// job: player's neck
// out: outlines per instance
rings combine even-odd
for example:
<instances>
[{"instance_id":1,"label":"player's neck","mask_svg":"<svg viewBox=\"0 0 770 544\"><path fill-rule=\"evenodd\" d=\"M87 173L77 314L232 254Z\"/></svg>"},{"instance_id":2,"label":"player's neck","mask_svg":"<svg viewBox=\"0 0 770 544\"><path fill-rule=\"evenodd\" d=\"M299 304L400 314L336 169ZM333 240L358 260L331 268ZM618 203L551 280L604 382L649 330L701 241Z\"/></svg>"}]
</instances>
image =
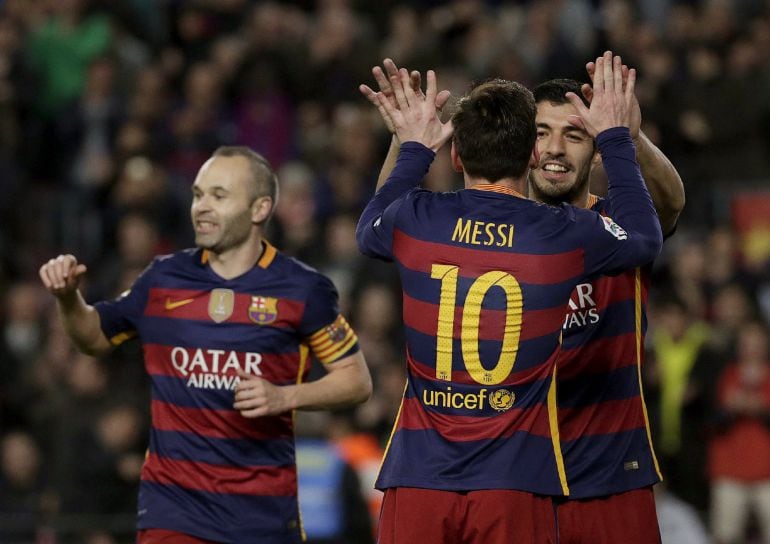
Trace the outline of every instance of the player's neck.
<instances>
[{"instance_id":1,"label":"player's neck","mask_svg":"<svg viewBox=\"0 0 770 544\"><path fill-rule=\"evenodd\" d=\"M596 201L596 196L590 194L589 187L586 185L584 189L574 196L564 195L561 197L550 197L538 192L534 184L528 182L529 198L537 201L552 205L557 205L564 203L583 209L590 209Z\"/></svg>"},{"instance_id":2,"label":"player's neck","mask_svg":"<svg viewBox=\"0 0 770 544\"><path fill-rule=\"evenodd\" d=\"M219 253L209 251L209 263L214 272L221 277L227 280L240 276L255 266L264 251L264 245L260 236L251 236L245 243Z\"/></svg>"},{"instance_id":3,"label":"player's neck","mask_svg":"<svg viewBox=\"0 0 770 544\"><path fill-rule=\"evenodd\" d=\"M596 199L592 199L587 186L586 190L575 196L569 203L570 204L576 207L586 209L590 208L592 203Z\"/></svg>"},{"instance_id":4,"label":"player's neck","mask_svg":"<svg viewBox=\"0 0 770 544\"><path fill-rule=\"evenodd\" d=\"M493 182L481 177L474 177L470 176L466 173L464 173L465 189L478 185L486 185L491 184L513 190L513 191L522 195L527 195L527 174L519 178L502 178Z\"/></svg>"}]
</instances>

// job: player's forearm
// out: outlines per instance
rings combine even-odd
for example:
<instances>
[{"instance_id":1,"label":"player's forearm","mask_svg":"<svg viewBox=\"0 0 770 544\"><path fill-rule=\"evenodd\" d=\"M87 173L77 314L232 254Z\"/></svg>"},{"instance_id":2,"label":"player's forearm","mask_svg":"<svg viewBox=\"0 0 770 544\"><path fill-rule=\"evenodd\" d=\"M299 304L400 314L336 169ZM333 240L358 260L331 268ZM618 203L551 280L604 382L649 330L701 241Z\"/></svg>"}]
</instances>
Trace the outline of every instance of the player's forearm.
<instances>
[{"instance_id":1,"label":"player's forearm","mask_svg":"<svg viewBox=\"0 0 770 544\"><path fill-rule=\"evenodd\" d=\"M75 291L69 296L57 298L57 306L60 318L66 332L79 351L89 355L100 355L110 350L111 345L101 330L99 314L94 307L86 304L79 291Z\"/></svg>"},{"instance_id":2,"label":"player's forearm","mask_svg":"<svg viewBox=\"0 0 770 544\"><path fill-rule=\"evenodd\" d=\"M637 151L637 160L640 166L641 172L658 214L663 234L669 234L674 228L685 203L685 194L682 181L676 169L666 155L650 141L641 131L636 141Z\"/></svg>"},{"instance_id":3,"label":"player's forearm","mask_svg":"<svg viewBox=\"0 0 770 544\"><path fill-rule=\"evenodd\" d=\"M423 145L415 142L406 142L401 144L395 166L384 184L369 201L363 211L356 229L356 234L359 250L367 256L386 258L372 248L378 245L373 241L376 237L373 232L376 223L385 212L388 206L410 190L418 186L427 173L431 163L435 157L435 153Z\"/></svg>"},{"instance_id":4,"label":"player's forearm","mask_svg":"<svg viewBox=\"0 0 770 544\"><path fill-rule=\"evenodd\" d=\"M394 166L391 170L386 180L366 207L382 212L391 203L403 194L419 185L424 178L435 156L435 152L418 142L405 142L399 146Z\"/></svg>"},{"instance_id":5,"label":"player's forearm","mask_svg":"<svg viewBox=\"0 0 770 544\"><path fill-rule=\"evenodd\" d=\"M291 408L305 410L338 409L356 405L368 400L372 392L372 380L361 351L333 364L337 365L334 370L329 372L323 377L314 381L287 387L292 388L286 392L290 399Z\"/></svg>"},{"instance_id":6,"label":"player's forearm","mask_svg":"<svg viewBox=\"0 0 770 544\"><path fill-rule=\"evenodd\" d=\"M608 179L608 207L614 220L628 232L629 240L635 247L633 263L629 262L628 266L639 266L651 261L658 255L662 246L662 237L661 226L651 197L644 183L636 157L636 152L627 129L616 128L605 131L598 135L597 140Z\"/></svg>"},{"instance_id":7,"label":"player's forearm","mask_svg":"<svg viewBox=\"0 0 770 544\"><path fill-rule=\"evenodd\" d=\"M390 144L388 152L382 166L377 180L376 191L378 191L384 185L394 168L397 160L400 148L400 143L397 136L393 135Z\"/></svg>"}]
</instances>

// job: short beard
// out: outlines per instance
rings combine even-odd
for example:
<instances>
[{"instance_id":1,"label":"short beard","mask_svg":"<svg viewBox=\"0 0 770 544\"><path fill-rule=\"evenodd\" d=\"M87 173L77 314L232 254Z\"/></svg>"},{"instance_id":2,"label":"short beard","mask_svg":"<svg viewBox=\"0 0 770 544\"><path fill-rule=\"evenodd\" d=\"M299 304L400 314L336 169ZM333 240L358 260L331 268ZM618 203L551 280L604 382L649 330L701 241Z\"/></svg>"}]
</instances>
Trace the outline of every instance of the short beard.
<instances>
[{"instance_id":1,"label":"short beard","mask_svg":"<svg viewBox=\"0 0 770 544\"><path fill-rule=\"evenodd\" d=\"M547 181L543 179L546 191L541 190L532 172L530 174L530 198L551 205L558 205L562 203L572 204L577 198L581 196L590 180L590 163L576 173L576 181L570 188L561 192L559 187L551 184ZM547 193L549 188L554 190Z\"/></svg>"},{"instance_id":2,"label":"short beard","mask_svg":"<svg viewBox=\"0 0 770 544\"><path fill-rule=\"evenodd\" d=\"M196 238L196 245L201 248L207 250L216 255L220 254L237 247L247 242L250 236L250 231L252 224L249 212L246 212L238 216L233 219L226 230L218 241L208 244L199 243Z\"/></svg>"}]
</instances>

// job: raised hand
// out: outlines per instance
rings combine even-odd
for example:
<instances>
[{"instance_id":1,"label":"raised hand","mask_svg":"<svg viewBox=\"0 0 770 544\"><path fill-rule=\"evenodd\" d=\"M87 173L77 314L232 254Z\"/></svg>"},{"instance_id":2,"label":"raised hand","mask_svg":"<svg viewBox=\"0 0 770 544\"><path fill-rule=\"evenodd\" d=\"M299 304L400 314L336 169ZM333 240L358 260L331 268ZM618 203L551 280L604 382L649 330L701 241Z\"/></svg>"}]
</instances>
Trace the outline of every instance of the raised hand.
<instances>
[{"instance_id":1,"label":"raised hand","mask_svg":"<svg viewBox=\"0 0 770 544\"><path fill-rule=\"evenodd\" d=\"M72 255L69 254L65 255L61 255L51 259L42 266L39 271L39 275L46 289L59 298L63 299L72 295L77 291L81 278L87 270L86 266L82 264L78 264L77 259Z\"/></svg>"},{"instance_id":2,"label":"raised hand","mask_svg":"<svg viewBox=\"0 0 770 544\"><path fill-rule=\"evenodd\" d=\"M381 92L394 108L398 109L398 105L395 94L394 88L390 82L390 78L395 77L400 77L398 68L392 59L387 58L383 60L384 71L379 65L372 68L372 73L379 88L379 92ZM379 110L389 132L395 135L395 129L390 118L380 104L377 98L377 92L364 83L359 86L360 92ZM419 96L423 96L422 88L421 75L419 71L414 70L409 73L410 85L414 92ZM450 92L447 90L443 90L437 93L435 104L437 110L441 111L450 97Z\"/></svg>"},{"instance_id":3,"label":"raised hand","mask_svg":"<svg viewBox=\"0 0 770 544\"><path fill-rule=\"evenodd\" d=\"M629 69L625 84L623 76L622 59L618 56L613 56L611 51L606 51L603 56L596 59L592 90L593 94L590 107L586 107L578 96L573 93L567 93L567 98L578 112L578 116L570 116L569 122L585 130L593 137L610 128L621 126L630 128L633 118L634 104L638 105L634 92L636 73L636 69Z\"/></svg>"},{"instance_id":4,"label":"raised hand","mask_svg":"<svg viewBox=\"0 0 770 544\"><path fill-rule=\"evenodd\" d=\"M640 105L638 101L638 98L634 92L634 102L632 108L632 115L629 128L631 133L632 138L637 139L639 135L641 128L642 117ZM590 104L593 96L591 85L587 84L583 84L581 88L581 92ZM591 81L593 82L596 69L596 63L592 61L586 64L586 69ZM628 65L622 64L623 83L625 87L627 84L629 69Z\"/></svg>"},{"instance_id":5,"label":"raised hand","mask_svg":"<svg viewBox=\"0 0 770 544\"><path fill-rule=\"evenodd\" d=\"M410 76L406 69L401 68L398 74L390 77L390 83L395 96L397 107L393 105L383 92L378 92L376 96L381 114L392 124L396 135L401 142L412 141L418 142L435 151L441 148L451 136L453 130L451 122L442 123L438 115L438 111L436 107L437 89L435 71L429 70L427 74L426 94L415 92L410 83Z\"/></svg>"}]
</instances>

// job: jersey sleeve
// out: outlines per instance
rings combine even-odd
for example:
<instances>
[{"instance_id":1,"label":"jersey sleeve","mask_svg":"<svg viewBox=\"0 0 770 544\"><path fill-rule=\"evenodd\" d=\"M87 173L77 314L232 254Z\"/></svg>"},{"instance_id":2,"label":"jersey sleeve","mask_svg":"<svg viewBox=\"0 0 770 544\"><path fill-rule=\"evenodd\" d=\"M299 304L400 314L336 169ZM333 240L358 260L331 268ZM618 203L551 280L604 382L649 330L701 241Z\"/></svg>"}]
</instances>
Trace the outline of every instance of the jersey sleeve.
<instances>
[{"instance_id":1,"label":"jersey sleeve","mask_svg":"<svg viewBox=\"0 0 770 544\"><path fill-rule=\"evenodd\" d=\"M339 310L338 303L338 294L332 282L324 276L318 274L315 286L310 290L300 326L300 333L308 344L315 357L323 364L331 363L355 353L359 350L358 340L355 333Z\"/></svg>"},{"instance_id":2,"label":"jersey sleeve","mask_svg":"<svg viewBox=\"0 0 770 544\"><path fill-rule=\"evenodd\" d=\"M435 152L416 142L405 142L401 146L395 167L386 181L368 203L363 212L356 229L356 234L359 250L365 255L389 261L393 260L392 249L393 231L397 221L398 212L410 191L417 187L426 174L435 156Z\"/></svg>"},{"instance_id":3,"label":"jersey sleeve","mask_svg":"<svg viewBox=\"0 0 770 544\"><path fill-rule=\"evenodd\" d=\"M113 300L97 302L94 306L100 317L100 323L102 331L112 345L116 346L137 335L137 324L144 311L147 301L149 289L149 280L152 275L153 269L157 261L153 261L140 275L129 289Z\"/></svg>"},{"instance_id":4,"label":"jersey sleeve","mask_svg":"<svg viewBox=\"0 0 770 544\"><path fill-rule=\"evenodd\" d=\"M575 210L580 228L586 230L579 233L585 241L585 266L587 274L616 274L628 269L646 265L655 259L661 250L663 240L659 221L651 198L642 178L629 130L623 126L604 131L598 135L597 142L609 183L605 208L612 216L603 216L595 212L586 210Z\"/></svg>"}]
</instances>

